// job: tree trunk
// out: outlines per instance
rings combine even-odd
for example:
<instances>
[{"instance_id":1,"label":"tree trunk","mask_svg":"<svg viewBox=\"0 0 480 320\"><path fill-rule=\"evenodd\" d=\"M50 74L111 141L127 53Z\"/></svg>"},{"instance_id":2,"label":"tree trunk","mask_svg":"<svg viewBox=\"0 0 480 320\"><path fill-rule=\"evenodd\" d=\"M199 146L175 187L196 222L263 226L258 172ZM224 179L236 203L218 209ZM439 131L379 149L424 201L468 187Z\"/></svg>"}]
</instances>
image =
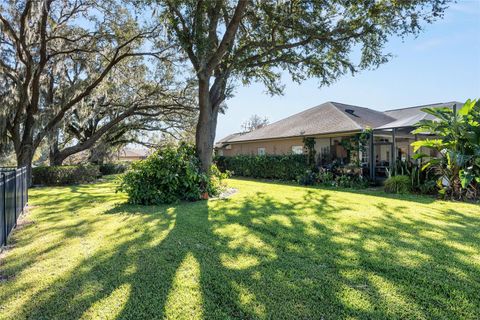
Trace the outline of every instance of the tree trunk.
<instances>
[{"instance_id":1,"label":"tree trunk","mask_svg":"<svg viewBox=\"0 0 480 320\"><path fill-rule=\"evenodd\" d=\"M20 168L22 167L26 167L27 171L27 182L28 186L32 186L32 171L33 151L30 145L23 145L17 154L17 167Z\"/></svg>"},{"instance_id":2,"label":"tree trunk","mask_svg":"<svg viewBox=\"0 0 480 320\"><path fill-rule=\"evenodd\" d=\"M53 135L49 140L50 140L49 157L49 162L50 166L58 166L63 164L63 159L59 157L60 153L60 151L58 145L58 140L56 136L57 134L58 136L58 130L54 137Z\"/></svg>"},{"instance_id":3,"label":"tree trunk","mask_svg":"<svg viewBox=\"0 0 480 320\"><path fill-rule=\"evenodd\" d=\"M213 108L212 106L209 89L209 79L199 79L199 91L198 95L200 112L196 130L196 152L201 162L201 170L208 173L212 164L213 150L215 135L218 113L218 108Z\"/></svg>"},{"instance_id":4,"label":"tree trunk","mask_svg":"<svg viewBox=\"0 0 480 320\"><path fill-rule=\"evenodd\" d=\"M63 165L63 161L67 158L66 157L62 155L59 151L55 152L51 152L50 155L50 166L59 166Z\"/></svg>"},{"instance_id":5,"label":"tree trunk","mask_svg":"<svg viewBox=\"0 0 480 320\"><path fill-rule=\"evenodd\" d=\"M102 142L95 147L90 148L89 153L88 162L95 165L102 165L104 164L107 153L107 147Z\"/></svg>"}]
</instances>

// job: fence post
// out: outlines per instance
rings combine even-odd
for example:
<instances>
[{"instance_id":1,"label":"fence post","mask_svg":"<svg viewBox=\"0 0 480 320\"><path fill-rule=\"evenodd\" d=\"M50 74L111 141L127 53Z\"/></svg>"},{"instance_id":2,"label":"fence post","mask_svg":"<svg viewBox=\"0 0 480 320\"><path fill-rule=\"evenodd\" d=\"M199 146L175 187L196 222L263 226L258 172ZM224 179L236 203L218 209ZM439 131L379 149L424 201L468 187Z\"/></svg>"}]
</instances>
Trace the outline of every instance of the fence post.
<instances>
[{"instance_id":1,"label":"fence post","mask_svg":"<svg viewBox=\"0 0 480 320\"><path fill-rule=\"evenodd\" d=\"M24 175L23 177L24 181L24 185L25 191L24 189L25 195L24 204L28 203L28 179L27 181L28 177L27 169L28 168L24 167Z\"/></svg>"},{"instance_id":2,"label":"fence post","mask_svg":"<svg viewBox=\"0 0 480 320\"><path fill-rule=\"evenodd\" d=\"M24 174L24 168L22 168L21 171L20 179L21 183L21 203L22 207L21 212L23 213L25 206L25 191Z\"/></svg>"},{"instance_id":3,"label":"fence post","mask_svg":"<svg viewBox=\"0 0 480 320\"><path fill-rule=\"evenodd\" d=\"M21 168L20 173L19 179L20 187L19 189L20 193L20 204L21 208L20 213L23 213L23 181L23 171Z\"/></svg>"},{"instance_id":4,"label":"fence post","mask_svg":"<svg viewBox=\"0 0 480 320\"><path fill-rule=\"evenodd\" d=\"M17 222L17 199L18 201L17 194L17 169L15 169L14 172L14 192L14 216L15 218L14 223L14 227L16 226Z\"/></svg>"},{"instance_id":5,"label":"fence post","mask_svg":"<svg viewBox=\"0 0 480 320\"><path fill-rule=\"evenodd\" d=\"M3 191L2 189L3 195L3 199L2 204L1 204L3 208L2 213L3 211L4 234L4 239L2 239L2 243L3 242L0 246L6 245L7 239L7 230L6 211L6 187L6 180L5 173L3 172L1 173L3 184Z\"/></svg>"}]
</instances>

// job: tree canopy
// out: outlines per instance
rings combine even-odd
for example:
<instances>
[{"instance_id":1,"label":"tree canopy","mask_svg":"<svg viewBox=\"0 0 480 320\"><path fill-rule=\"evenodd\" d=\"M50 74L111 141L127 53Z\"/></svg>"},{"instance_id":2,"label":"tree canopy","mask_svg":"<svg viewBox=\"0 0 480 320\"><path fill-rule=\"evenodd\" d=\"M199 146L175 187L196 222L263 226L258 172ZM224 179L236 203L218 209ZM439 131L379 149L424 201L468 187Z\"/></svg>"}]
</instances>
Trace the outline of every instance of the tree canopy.
<instances>
[{"instance_id":1,"label":"tree canopy","mask_svg":"<svg viewBox=\"0 0 480 320\"><path fill-rule=\"evenodd\" d=\"M404 36L418 33L425 23L429 23L441 17L449 0L375 1L312 0L308 1L266 1L262 0L216 1L160 0L160 19L166 19L168 34L184 52L196 74L198 82L198 101L200 110L196 141L197 152L206 171L210 165L218 113L222 111L225 100L232 94L235 84L239 81L245 84L255 81L263 82L271 94L282 94L281 71L287 71L294 81L299 82L307 78L317 78L320 86L330 84L346 73L354 74L363 69L374 68L388 61L390 54L384 51L384 46L391 36Z\"/></svg>"},{"instance_id":2,"label":"tree canopy","mask_svg":"<svg viewBox=\"0 0 480 320\"><path fill-rule=\"evenodd\" d=\"M5 1L0 7L0 95L3 104L0 125L2 149L8 144L13 145L19 166L30 165L34 152L45 139L57 139L60 129L63 146L57 150L58 160L69 153L94 146L105 133L127 119L133 124L143 116L151 120L156 116L164 120L172 119L171 112L177 112L177 120L182 118L186 100L198 105L198 121L196 127L196 151L205 172L210 168L218 114L225 111L227 101L239 83L262 82L271 94L282 94L281 74L286 71L297 83L309 78L317 78L320 86L331 84L346 73L354 74L364 69L375 68L389 60L391 54L383 49L390 37L402 37L420 32L424 25L442 17L449 0L376 1L314 0L305 1L249 0L159 0L155 1L103 0L58 1L54 0ZM195 78L196 98L184 97L192 74ZM160 66L146 76L142 68L150 70L153 62Z\"/></svg>"},{"instance_id":3,"label":"tree canopy","mask_svg":"<svg viewBox=\"0 0 480 320\"><path fill-rule=\"evenodd\" d=\"M173 110L183 110L184 104L173 95L185 92L169 90L176 84L170 66L174 61L174 53L168 45L154 50L148 47L148 39L156 35L159 29L158 23L148 24L135 16L135 9L128 1L116 0L87 0L65 1L47 0L37 1L27 0L21 2L11 0L0 5L0 93L2 100L0 131L2 147L11 142L16 155L18 165L30 167L34 152L47 137L58 137L58 131L64 128L73 129L76 115L81 114L82 121L87 119L97 122L96 130L86 140L77 136L74 143L62 150L61 157L92 146L103 134L128 117L135 117L171 114ZM155 63L160 64L159 72L147 74L145 67ZM146 63L145 57L153 57L155 62ZM164 114L162 107L169 108ZM69 138L64 134L64 140Z\"/></svg>"}]
</instances>

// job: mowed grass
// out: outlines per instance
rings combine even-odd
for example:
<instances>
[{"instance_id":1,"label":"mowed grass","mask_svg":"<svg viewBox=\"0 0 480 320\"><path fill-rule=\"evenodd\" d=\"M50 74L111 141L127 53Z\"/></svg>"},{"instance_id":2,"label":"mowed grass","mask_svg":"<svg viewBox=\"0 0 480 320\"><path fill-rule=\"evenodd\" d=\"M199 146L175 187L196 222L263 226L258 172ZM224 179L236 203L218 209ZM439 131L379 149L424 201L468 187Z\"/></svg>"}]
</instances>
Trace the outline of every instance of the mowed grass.
<instances>
[{"instance_id":1,"label":"mowed grass","mask_svg":"<svg viewBox=\"0 0 480 320\"><path fill-rule=\"evenodd\" d=\"M327 190L244 180L230 180L229 185L239 191L229 199L144 207L125 204L126 196L115 192L114 180L101 183L69 187L31 189L30 194L31 209L23 224L11 237L12 245L0 260L0 319L153 319L157 318L182 319L478 319L480 315L480 205L437 201L431 198L411 196L390 196L378 191L359 192Z\"/></svg>"}]
</instances>

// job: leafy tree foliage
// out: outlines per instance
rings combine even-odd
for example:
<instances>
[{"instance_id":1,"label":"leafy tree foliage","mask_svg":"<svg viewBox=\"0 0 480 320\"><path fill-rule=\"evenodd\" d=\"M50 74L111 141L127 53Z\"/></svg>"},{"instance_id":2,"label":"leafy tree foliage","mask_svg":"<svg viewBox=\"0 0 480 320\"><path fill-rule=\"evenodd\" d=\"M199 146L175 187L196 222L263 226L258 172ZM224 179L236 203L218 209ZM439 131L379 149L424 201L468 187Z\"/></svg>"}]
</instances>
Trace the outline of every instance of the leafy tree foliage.
<instances>
[{"instance_id":1,"label":"leafy tree foliage","mask_svg":"<svg viewBox=\"0 0 480 320\"><path fill-rule=\"evenodd\" d=\"M151 79L151 74L142 61L131 60L127 63L122 63L110 72L109 78L115 81L105 81L101 84L80 104L75 107L57 128L57 136L52 140L50 160L53 165L60 165L67 157L90 148L93 152L121 146L134 142L142 142L142 133L146 132L165 133L173 135L187 129L195 119L196 111L192 97L192 87L189 83L185 84L176 82L172 74L174 72L161 65L162 75L155 79Z\"/></svg>"},{"instance_id":2,"label":"leafy tree foliage","mask_svg":"<svg viewBox=\"0 0 480 320\"><path fill-rule=\"evenodd\" d=\"M112 105L116 102L108 97L110 111L105 111L106 105L98 92L105 81L115 87L118 77L111 77L111 72L123 64L124 70L142 63L141 57L150 56L161 61L170 60L171 51L168 46L155 51L147 48L145 40L157 33L159 25L143 26L135 16L135 10L127 1L117 0L85 0L67 1L45 0L4 1L0 6L0 95L2 99L0 134L3 138L2 143L11 142L15 151L18 165L30 167L34 153L45 138L58 136L57 132L64 120L68 120L73 113L85 108L87 114L101 114L107 118L87 142L78 140L82 148L89 147L106 131L120 121L135 112L130 108ZM141 88L143 98L148 97L148 85ZM133 90L125 90L125 86L120 84L125 96L131 94ZM101 111L90 109L97 106L101 107ZM134 106L144 105L135 100ZM71 153L77 150L69 149L64 153ZM133 101L122 100L122 104ZM122 97L117 93L116 98Z\"/></svg>"},{"instance_id":3,"label":"leafy tree foliage","mask_svg":"<svg viewBox=\"0 0 480 320\"><path fill-rule=\"evenodd\" d=\"M426 108L422 111L434 116L435 120L420 120L414 133L431 133L438 138L417 141L413 143L415 153L422 147L438 151L439 157L431 158L424 154L419 154L418 157L428 159L422 170L433 167L440 173L440 178L437 183L443 196L450 199L479 199L480 193L480 100L468 100L459 110L447 108Z\"/></svg>"},{"instance_id":4,"label":"leafy tree foliage","mask_svg":"<svg viewBox=\"0 0 480 320\"><path fill-rule=\"evenodd\" d=\"M240 81L246 84L256 80L264 83L270 93L279 95L283 90L280 80L282 69L287 71L296 82L312 77L319 79L320 86L330 84L346 73L354 73L367 68L374 68L387 61L390 55L382 50L390 36L403 36L420 32L423 23L429 23L442 16L449 0L373 1L368 0L358 1L324 0L296 1L243 0L235 1L219 0L215 1L165 0L160 5L160 19L168 20L168 36L175 41L187 57L196 74L198 85L199 118L196 133L196 149L205 171L210 166L218 114L223 111L225 100L230 97L236 83ZM353 51L360 53L358 60L351 55Z\"/></svg>"},{"instance_id":5,"label":"leafy tree foliage","mask_svg":"<svg viewBox=\"0 0 480 320\"><path fill-rule=\"evenodd\" d=\"M306 148L308 157L307 158L307 162L309 166L313 169L317 168L316 167L316 152L315 147L316 143L315 138L311 137L306 137L303 139L304 147Z\"/></svg>"},{"instance_id":6,"label":"leafy tree foliage","mask_svg":"<svg viewBox=\"0 0 480 320\"><path fill-rule=\"evenodd\" d=\"M269 121L267 117L263 118L255 114L242 124L242 131L245 132L250 132L261 128L269 124Z\"/></svg>"}]
</instances>

